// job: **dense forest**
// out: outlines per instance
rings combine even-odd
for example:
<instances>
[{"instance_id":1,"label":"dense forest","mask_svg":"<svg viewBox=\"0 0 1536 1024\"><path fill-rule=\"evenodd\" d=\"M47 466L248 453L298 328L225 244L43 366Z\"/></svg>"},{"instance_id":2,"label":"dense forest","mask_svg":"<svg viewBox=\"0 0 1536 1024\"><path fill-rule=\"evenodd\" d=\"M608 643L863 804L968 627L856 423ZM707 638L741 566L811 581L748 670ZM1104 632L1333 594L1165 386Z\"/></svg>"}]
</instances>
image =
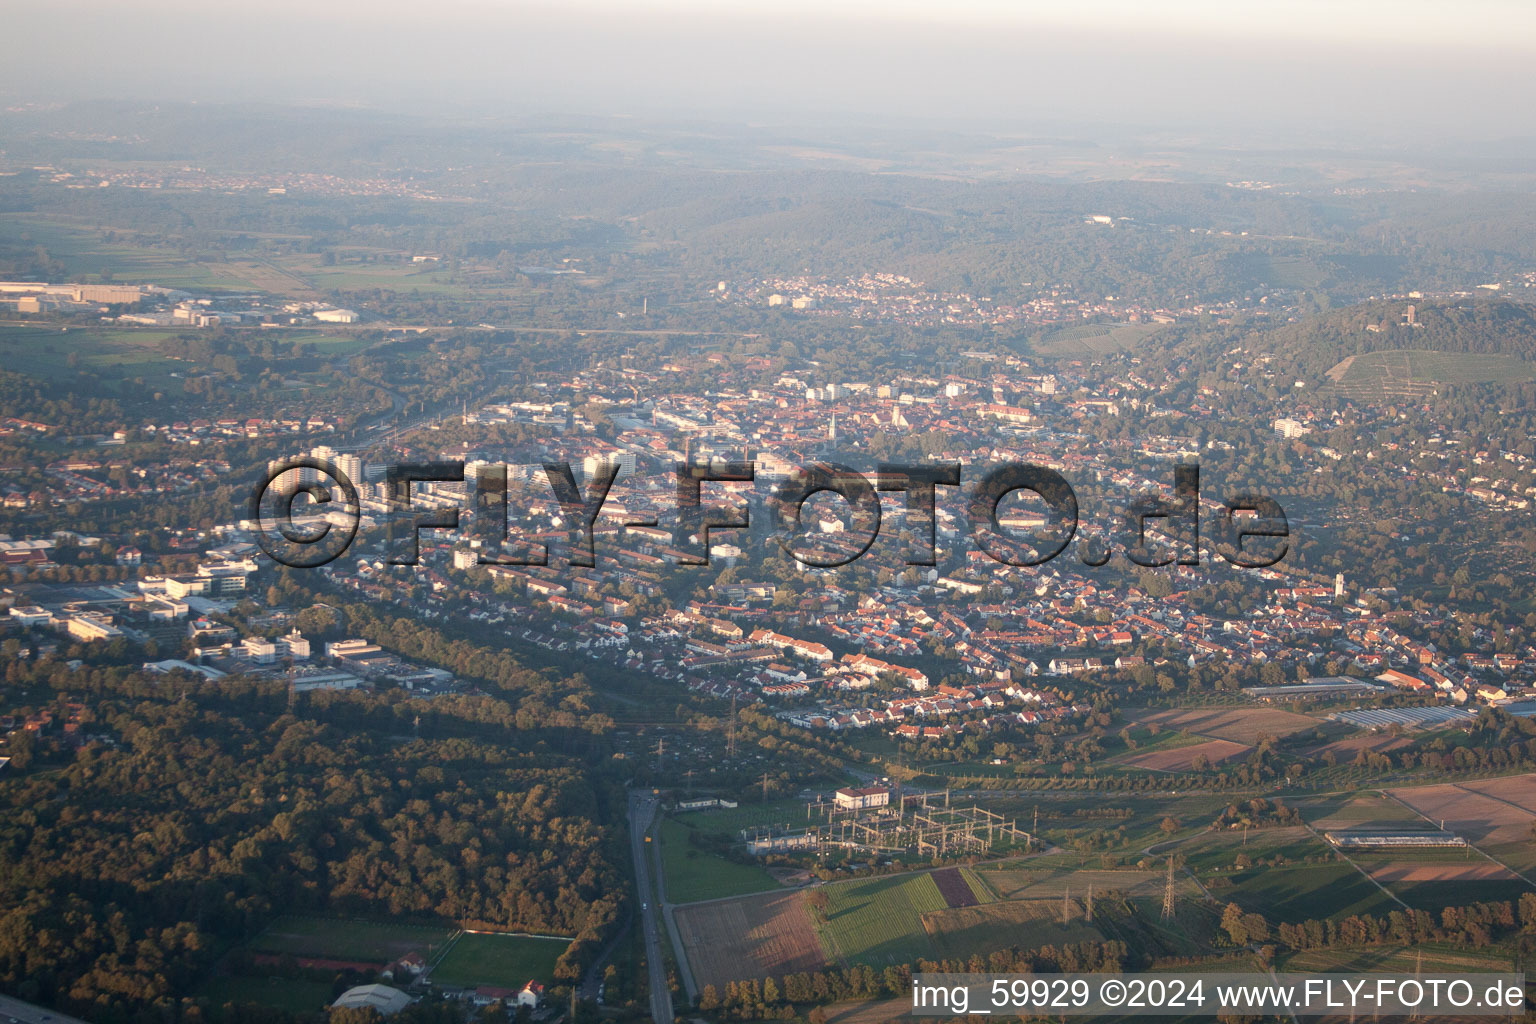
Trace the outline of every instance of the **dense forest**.
<instances>
[{"instance_id":1,"label":"dense forest","mask_svg":"<svg viewBox=\"0 0 1536 1024\"><path fill-rule=\"evenodd\" d=\"M426 920L578 937L559 973L566 978L613 927L624 897L604 821L613 820L616 795L581 761L495 727L461 719L456 735L418 738L319 722L304 704L289 713L280 689L179 682L153 684L121 669L72 674L45 661L10 677L46 707L80 697L85 743L38 749L31 771L0 782L0 984L25 998L58 1004L103 1024L136 1019L139 1008L172 1005L218 958L283 912L308 910ZM452 705L436 711L452 719Z\"/></svg>"}]
</instances>

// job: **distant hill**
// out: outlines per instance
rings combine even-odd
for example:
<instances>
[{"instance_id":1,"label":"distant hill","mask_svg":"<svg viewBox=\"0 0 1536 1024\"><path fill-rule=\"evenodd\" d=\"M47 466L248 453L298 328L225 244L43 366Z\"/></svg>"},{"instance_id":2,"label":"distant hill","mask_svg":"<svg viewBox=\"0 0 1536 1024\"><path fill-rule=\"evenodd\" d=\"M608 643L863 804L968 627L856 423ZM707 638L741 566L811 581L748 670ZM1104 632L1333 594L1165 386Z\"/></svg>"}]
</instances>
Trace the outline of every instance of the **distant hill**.
<instances>
[{"instance_id":1,"label":"distant hill","mask_svg":"<svg viewBox=\"0 0 1536 1024\"><path fill-rule=\"evenodd\" d=\"M1369 302L1334 311L1297 323L1278 328L1264 336L1269 348L1278 355L1304 355L1310 364L1325 363L1330 366L1348 356L1378 351L1409 349L1445 352L1515 355L1525 359L1536 358L1536 306L1497 298L1455 300Z\"/></svg>"},{"instance_id":2,"label":"distant hill","mask_svg":"<svg viewBox=\"0 0 1536 1024\"><path fill-rule=\"evenodd\" d=\"M1425 394L1444 385L1525 382L1536 378L1536 306L1495 296L1459 299L1373 301L1322 313L1300 321L1255 330L1244 325L1179 332L1170 353L1216 367L1238 360L1263 359L1276 380L1294 379L1328 392L1363 397L1399 394Z\"/></svg>"}]
</instances>

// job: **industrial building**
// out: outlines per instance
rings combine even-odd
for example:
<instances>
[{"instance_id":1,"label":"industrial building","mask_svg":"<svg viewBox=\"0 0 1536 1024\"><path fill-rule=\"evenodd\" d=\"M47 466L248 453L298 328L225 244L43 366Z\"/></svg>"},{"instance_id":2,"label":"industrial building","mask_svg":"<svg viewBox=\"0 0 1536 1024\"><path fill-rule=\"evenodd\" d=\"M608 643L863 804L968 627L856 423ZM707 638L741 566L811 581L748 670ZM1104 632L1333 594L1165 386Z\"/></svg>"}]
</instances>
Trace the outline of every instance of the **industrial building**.
<instances>
[{"instance_id":1,"label":"industrial building","mask_svg":"<svg viewBox=\"0 0 1536 1024\"><path fill-rule=\"evenodd\" d=\"M1466 840L1448 831L1440 830L1418 830L1353 829L1329 831L1324 834L1328 842L1338 848L1362 850L1408 848L1455 848L1467 846Z\"/></svg>"},{"instance_id":2,"label":"industrial building","mask_svg":"<svg viewBox=\"0 0 1536 1024\"><path fill-rule=\"evenodd\" d=\"M861 810L886 806L890 803L891 795L890 790L882 787L858 788L845 787L837 790L834 796L836 808L846 810Z\"/></svg>"}]
</instances>

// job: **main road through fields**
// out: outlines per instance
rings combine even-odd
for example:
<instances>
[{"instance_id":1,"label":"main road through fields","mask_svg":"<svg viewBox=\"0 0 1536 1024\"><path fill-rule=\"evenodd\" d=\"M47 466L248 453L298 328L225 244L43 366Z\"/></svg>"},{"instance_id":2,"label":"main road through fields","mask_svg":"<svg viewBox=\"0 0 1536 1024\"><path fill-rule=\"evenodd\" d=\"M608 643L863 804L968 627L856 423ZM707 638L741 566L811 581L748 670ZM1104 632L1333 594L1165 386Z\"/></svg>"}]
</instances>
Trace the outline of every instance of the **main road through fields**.
<instances>
[{"instance_id":1,"label":"main road through fields","mask_svg":"<svg viewBox=\"0 0 1536 1024\"><path fill-rule=\"evenodd\" d=\"M651 880L650 859L647 855L645 837L657 810L657 801L650 793L632 792L630 796L629 819L635 875L641 906L641 918L648 968L652 1016L656 1024L672 1024L675 1016L660 939L658 896Z\"/></svg>"}]
</instances>

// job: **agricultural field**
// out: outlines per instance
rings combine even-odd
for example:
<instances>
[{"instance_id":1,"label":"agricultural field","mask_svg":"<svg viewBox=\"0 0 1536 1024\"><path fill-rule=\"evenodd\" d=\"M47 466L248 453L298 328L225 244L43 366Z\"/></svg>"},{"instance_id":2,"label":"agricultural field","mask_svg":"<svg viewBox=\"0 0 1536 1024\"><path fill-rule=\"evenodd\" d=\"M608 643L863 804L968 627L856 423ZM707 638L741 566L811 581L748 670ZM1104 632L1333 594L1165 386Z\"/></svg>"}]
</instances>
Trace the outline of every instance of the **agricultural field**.
<instances>
[{"instance_id":1,"label":"agricultural field","mask_svg":"<svg viewBox=\"0 0 1536 1024\"><path fill-rule=\"evenodd\" d=\"M1319 831L1368 825L1392 825L1424 824L1423 819L1410 808L1380 791L1370 790L1352 794L1308 797L1295 801L1295 805L1305 819Z\"/></svg>"},{"instance_id":2,"label":"agricultural field","mask_svg":"<svg viewBox=\"0 0 1536 1024\"><path fill-rule=\"evenodd\" d=\"M0 231L25 244L41 246L66 269L60 280L100 281L105 273L116 283L154 284L172 288L207 290L251 291L256 286L232 268L219 262L202 262L170 249L140 243L135 232L118 229L88 229L64 222L8 214L0 216Z\"/></svg>"},{"instance_id":3,"label":"agricultural field","mask_svg":"<svg viewBox=\"0 0 1536 1024\"><path fill-rule=\"evenodd\" d=\"M1037 899L1000 902L935 911L923 915L922 923L937 957L944 959L963 960L975 955L1013 946L1024 948L1098 941L1103 938L1102 933L1085 920L1085 907L1080 900Z\"/></svg>"},{"instance_id":4,"label":"agricultural field","mask_svg":"<svg viewBox=\"0 0 1536 1024\"><path fill-rule=\"evenodd\" d=\"M1411 906L1435 910L1447 905L1460 905L1486 901L1506 900L1515 901L1531 888L1500 864L1479 858L1461 863L1429 863L1397 862L1368 867L1369 875Z\"/></svg>"},{"instance_id":5,"label":"agricultural field","mask_svg":"<svg viewBox=\"0 0 1536 1024\"><path fill-rule=\"evenodd\" d=\"M1069 866L1043 866L1039 857L1028 861L982 866L977 875L1003 900L1059 900L1065 896L1085 896L1091 886L1099 894L1116 891L1132 897L1162 897L1166 884L1166 871L1128 869L1120 870L1086 869ZM1180 872L1175 878L1176 894L1197 897L1198 889L1185 873Z\"/></svg>"},{"instance_id":6,"label":"agricultural field","mask_svg":"<svg viewBox=\"0 0 1536 1024\"><path fill-rule=\"evenodd\" d=\"M1352 851L1349 858L1370 877L1410 906L1432 909L1455 903L1513 899L1531 888L1509 869L1467 848L1420 848L1378 852ZM1403 801L1378 790L1353 794L1306 798L1296 805L1317 830L1365 827L1432 828L1432 824ZM1458 786L1440 786L1393 792L1400 798L1419 792L1426 806L1442 806L1446 800L1454 802ZM1531 847L1527 841L1483 850L1502 860L1512 853L1516 855L1511 863L1518 869L1524 866L1518 858ZM1494 784L1508 781L1519 787L1518 780L1491 780ZM1446 826L1459 831L1450 819Z\"/></svg>"},{"instance_id":7,"label":"agricultural field","mask_svg":"<svg viewBox=\"0 0 1536 1024\"><path fill-rule=\"evenodd\" d=\"M311 329L284 329L278 336L279 340L296 345L301 344L309 346L317 356L327 358L336 358L351 355L368 347L372 342L356 333L329 331L323 328Z\"/></svg>"},{"instance_id":8,"label":"agricultural field","mask_svg":"<svg viewBox=\"0 0 1536 1024\"><path fill-rule=\"evenodd\" d=\"M444 297L462 297L471 296L489 287L482 282L482 288L476 288L462 275L455 279L448 271L429 264L422 265L390 263L361 263L324 266L315 257L284 260L281 266L288 278L320 292L382 289ZM503 284L496 286L502 292L514 290Z\"/></svg>"},{"instance_id":9,"label":"agricultural field","mask_svg":"<svg viewBox=\"0 0 1536 1024\"><path fill-rule=\"evenodd\" d=\"M814 970L824 967L828 960L802 892L785 892L678 908L675 917L685 952L699 985L712 984L721 990L727 981Z\"/></svg>"},{"instance_id":10,"label":"agricultural field","mask_svg":"<svg viewBox=\"0 0 1536 1024\"><path fill-rule=\"evenodd\" d=\"M1003 779L1015 777L1012 764L994 765L989 761L975 760L925 764L920 776L914 779L914 783L921 785L950 785L952 780L975 779Z\"/></svg>"},{"instance_id":11,"label":"agricultural field","mask_svg":"<svg viewBox=\"0 0 1536 1024\"><path fill-rule=\"evenodd\" d=\"M945 909L949 906L930 873L921 873L853 881L826 886L829 902L826 919L820 928L826 943L846 963L862 963L878 967L912 962L920 958L933 958L934 951L923 924L923 914Z\"/></svg>"},{"instance_id":12,"label":"agricultural field","mask_svg":"<svg viewBox=\"0 0 1536 1024\"><path fill-rule=\"evenodd\" d=\"M1484 354L1403 349L1361 353L1347 358L1329 370L1326 375L1338 393L1366 395L1411 395L1428 393L1438 384L1462 384L1536 379L1536 363L1509 354Z\"/></svg>"},{"instance_id":13,"label":"agricultural field","mask_svg":"<svg viewBox=\"0 0 1536 1024\"><path fill-rule=\"evenodd\" d=\"M567 938L483 933L462 933L431 970L431 980L438 985L465 987L488 985L517 989L531 979L550 984L556 962L572 942Z\"/></svg>"},{"instance_id":14,"label":"agricultural field","mask_svg":"<svg viewBox=\"0 0 1536 1024\"><path fill-rule=\"evenodd\" d=\"M1049 332L1032 343L1031 350L1039 356L1069 358L1092 357L1130 350L1161 330L1162 326L1151 324L1085 324L1066 327Z\"/></svg>"},{"instance_id":15,"label":"agricultural field","mask_svg":"<svg viewBox=\"0 0 1536 1024\"><path fill-rule=\"evenodd\" d=\"M1127 726L1128 741L1125 752L1110 759L1119 762L1130 756L1139 756L1146 753L1193 745L1202 742L1204 738L1191 734L1175 731L1163 730L1159 725L1155 731L1142 723L1133 722ZM1115 736L1115 741L1119 741L1119 736Z\"/></svg>"},{"instance_id":16,"label":"agricultural field","mask_svg":"<svg viewBox=\"0 0 1536 1024\"><path fill-rule=\"evenodd\" d=\"M1536 776L1523 775L1508 778L1476 781L1463 784L1465 788L1503 802L1508 805L1529 810L1536 808ZM1506 839L1512 830L1506 830L1498 837L1479 844L1483 851L1530 878L1536 879L1536 842L1532 842L1530 829L1522 837ZM1536 827L1536 811L1533 811L1533 827Z\"/></svg>"},{"instance_id":17,"label":"agricultural field","mask_svg":"<svg viewBox=\"0 0 1536 1024\"><path fill-rule=\"evenodd\" d=\"M248 945L252 952L339 961L350 961L383 966L410 952L419 952L429 960L452 936L456 929L447 925L435 926L296 915L279 918Z\"/></svg>"},{"instance_id":18,"label":"agricultural field","mask_svg":"<svg viewBox=\"0 0 1536 1024\"><path fill-rule=\"evenodd\" d=\"M1183 771L1192 770L1197 759L1203 757L1212 767L1245 757L1252 750L1250 746L1222 739L1212 739L1202 742L1132 754L1117 759L1117 764L1153 771Z\"/></svg>"},{"instance_id":19,"label":"agricultural field","mask_svg":"<svg viewBox=\"0 0 1536 1024\"><path fill-rule=\"evenodd\" d=\"M1387 753L1410 745L1413 741L1407 737L1395 736L1388 734L1368 732L1361 732L1331 740L1306 748L1306 754L1320 757L1326 753L1331 753L1339 764L1349 764L1361 752Z\"/></svg>"},{"instance_id":20,"label":"agricultural field","mask_svg":"<svg viewBox=\"0 0 1536 1024\"><path fill-rule=\"evenodd\" d=\"M1263 734L1283 737L1300 732L1317 729L1322 723L1311 717L1267 706L1242 707L1160 709L1128 713L1135 725L1144 727L1157 723L1163 730L1179 731L1245 745L1254 745Z\"/></svg>"},{"instance_id":21,"label":"agricultural field","mask_svg":"<svg viewBox=\"0 0 1536 1024\"><path fill-rule=\"evenodd\" d=\"M805 799L788 799L765 803L747 804L734 808L713 808L674 814L673 821L707 832L735 833L741 829L759 825L780 824L808 825Z\"/></svg>"},{"instance_id":22,"label":"agricultural field","mask_svg":"<svg viewBox=\"0 0 1536 1024\"><path fill-rule=\"evenodd\" d=\"M1164 920L1161 911L1162 897L1136 899L1121 907L1101 903L1094 923L1106 939L1124 942L1128 948L1145 951L1155 959L1166 956L1185 957L1210 955L1219 922L1219 908L1192 896L1180 895L1177 900L1173 920Z\"/></svg>"},{"instance_id":23,"label":"agricultural field","mask_svg":"<svg viewBox=\"0 0 1536 1024\"><path fill-rule=\"evenodd\" d=\"M72 377L80 370L94 372L104 377L131 378L142 377L148 385L159 386L173 382L172 373L188 368L188 364L168 358L159 352L157 345L179 332L168 329L90 328L67 328L0 325L0 364L9 370L44 379L62 379Z\"/></svg>"},{"instance_id":24,"label":"agricultural field","mask_svg":"<svg viewBox=\"0 0 1536 1024\"><path fill-rule=\"evenodd\" d=\"M1329 858L1333 856L1331 849L1303 826L1251 830L1245 838L1238 832L1227 830L1209 832L1179 844L1176 851L1184 857L1187 865L1198 873L1230 871L1239 855L1246 856L1251 861L1265 860L1302 861L1308 858Z\"/></svg>"},{"instance_id":25,"label":"agricultural field","mask_svg":"<svg viewBox=\"0 0 1536 1024\"><path fill-rule=\"evenodd\" d=\"M1536 775L1527 774L1495 779L1473 781L1462 784L1463 788L1516 806L1536 817Z\"/></svg>"},{"instance_id":26,"label":"agricultural field","mask_svg":"<svg viewBox=\"0 0 1536 1024\"><path fill-rule=\"evenodd\" d=\"M909 998L892 1000L836 1003L826 1008L828 1024L887 1024L909 1014L911 1009L911 1002Z\"/></svg>"},{"instance_id":27,"label":"agricultural field","mask_svg":"<svg viewBox=\"0 0 1536 1024\"><path fill-rule=\"evenodd\" d=\"M84 228L66 221L0 214L0 230L21 244L41 246L65 268L60 280L150 284L193 291L264 292L277 296L312 300L328 292L382 289L438 297L490 295L528 304L535 287L524 277L472 261L456 270L448 263L406 263L398 250L350 246L334 250L334 261L317 252L260 252L238 246L193 252L123 228ZM247 237L305 243L309 235L248 232ZM595 275L570 278L572 284L583 287L600 287L607 279Z\"/></svg>"},{"instance_id":28,"label":"agricultural field","mask_svg":"<svg viewBox=\"0 0 1536 1024\"><path fill-rule=\"evenodd\" d=\"M1432 944L1408 947L1383 946L1349 949L1298 951L1284 958L1278 966L1281 971L1300 973L1395 973L1408 974L1420 972L1457 973L1498 972L1511 970L1512 961L1507 948L1468 949Z\"/></svg>"},{"instance_id":29,"label":"agricultural field","mask_svg":"<svg viewBox=\"0 0 1536 1024\"><path fill-rule=\"evenodd\" d=\"M1308 716L1266 706L1241 707L1152 709L1129 709L1126 714L1138 748L1113 759L1117 765L1148 771L1189 771L1197 757L1203 757L1213 767L1245 757L1260 737L1267 735L1282 737L1319 729L1323 724Z\"/></svg>"},{"instance_id":30,"label":"agricultural field","mask_svg":"<svg viewBox=\"0 0 1536 1024\"><path fill-rule=\"evenodd\" d=\"M949 908L958 908L974 906L985 901L983 897L989 895L986 888L977 884L976 875L968 868L951 868L936 869L932 874L935 883Z\"/></svg>"},{"instance_id":31,"label":"agricultural field","mask_svg":"<svg viewBox=\"0 0 1536 1024\"><path fill-rule=\"evenodd\" d=\"M1451 784L1391 790L1391 794L1434 823L1444 821L1445 827L1477 844L1499 845L1528 843L1536 815L1524 805L1530 802L1533 784L1531 775L1465 784Z\"/></svg>"},{"instance_id":32,"label":"agricultural field","mask_svg":"<svg viewBox=\"0 0 1536 1024\"><path fill-rule=\"evenodd\" d=\"M167 389L173 394L180 394L179 375L203 372L208 369L162 354L158 346L167 339L186 335L189 329L113 327L70 327L66 329L0 324L0 362L6 369L42 379L62 380L74 377L77 372L94 372L110 384L112 380L142 378L147 386ZM275 337L286 343L310 345L317 355L332 358L349 355L368 345L367 340L357 335L320 331L284 330Z\"/></svg>"},{"instance_id":33,"label":"agricultural field","mask_svg":"<svg viewBox=\"0 0 1536 1024\"><path fill-rule=\"evenodd\" d=\"M1385 915L1400 906L1349 863L1337 861L1332 863L1274 867L1260 867L1232 873L1221 880L1226 884L1211 887L1212 894L1221 902L1235 902L1245 909L1262 914L1273 924L1327 917L1335 918L1358 914Z\"/></svg>"},{"instance_id":34,"label":"agricultural field","mask_svg":"<svg viewBox=\"0 0 1536 1024\"><path fill-rule=\"evenodd\" d=\"M1403 849L1379 852L1350 852L1350 859L1374 880L1411 906L1434 910L1444 906L1496 900L1517 900L1522 893L1532 889L1505 866L1487 858L1470 847Z\"/></svg>"},{"instance_id":35,"label":"agricultural field","mask_svg":"<svg viewBox=\"0 0 1536 1024\"><path fill-rule=\"evenodd\" d=\"M1142 861L1146 847L1164 845L1172 838L1161 829L1164 818L1171 817L1180 824L1180 833L1202 831L1232 801L1229 795L1199 792L1151 799L1130 797L1120 794L1032 794L1023 798L1003 798L992 805L995 810L1017 819L1021 828L1033 828L1037 809L1041 837L1061 848L1055 852L1030 856L1027 863L1030 868L1082 868L1091 863L1112 869ZM1094 833L1118 833L1124 836L1096 849L1080 849L1075 846L1079 839Z\"/></svg>"},{"instance_id":36,"label":"agricultural field","mask_svg":"<svg viewBox=\"0 0 1536 1024\"><path fill-rule=\"evenodd\" d=\"M781 886L761 864L738 863L690 844L689 837L693 830L673 819L664 819L659 826L660 849L667 901L671 903L682 904L775 890Z\"/></svg>"}]
</instances>

